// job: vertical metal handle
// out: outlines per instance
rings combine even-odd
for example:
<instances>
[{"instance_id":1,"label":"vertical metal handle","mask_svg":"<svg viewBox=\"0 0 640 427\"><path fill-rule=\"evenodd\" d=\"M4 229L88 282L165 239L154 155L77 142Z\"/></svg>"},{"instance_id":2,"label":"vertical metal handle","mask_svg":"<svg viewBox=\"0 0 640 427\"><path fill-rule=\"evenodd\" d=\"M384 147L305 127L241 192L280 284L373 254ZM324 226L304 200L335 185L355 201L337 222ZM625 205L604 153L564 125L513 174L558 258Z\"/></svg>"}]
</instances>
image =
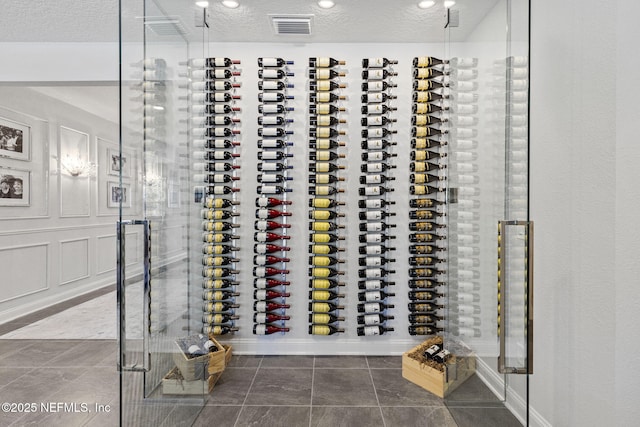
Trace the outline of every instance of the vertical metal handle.
<instances>
[{"instance_id":1,"label":"vertical metal handle","mask_svg":"<svg viewBox=\"0 0 640 427\"><path fill-rule=\"evenodd\" d=\"M151 232L149 220L128 220L117 222L117 309L118 313L117 318L119 348L118 371L150 372L151 367L151 361L149 349L150 329L150 304L151 300L150 285L151 261ZM138 363L127 364L126 313L126 296L125 292L126 276L126 261L125 257L126 233L126 226L143 225L143 277L142 342L143 346L142 351L143 362L141 367Z\"/></svg>"},{"instance_id":2,"label":"vertical metal handle","mask_svg":"<svg viewBox=\"0 0 640 427\"><path fill-rule=\"evenodd\" d=\"M499 373L533 374L533 299L534 283L533 278L534 226L532 221L499 221L498 228L498 322L499 349L498 362L498 369ZM506 314L507 300L507 289L509 285L506 270L507 243L506 236L506 226L525 226L525 234L526 261L525 272L525 291L526 303L525 308L526 360L525 367L517 367L507 366L506 360L507 318Z\"/></svg>"}]
</instances>

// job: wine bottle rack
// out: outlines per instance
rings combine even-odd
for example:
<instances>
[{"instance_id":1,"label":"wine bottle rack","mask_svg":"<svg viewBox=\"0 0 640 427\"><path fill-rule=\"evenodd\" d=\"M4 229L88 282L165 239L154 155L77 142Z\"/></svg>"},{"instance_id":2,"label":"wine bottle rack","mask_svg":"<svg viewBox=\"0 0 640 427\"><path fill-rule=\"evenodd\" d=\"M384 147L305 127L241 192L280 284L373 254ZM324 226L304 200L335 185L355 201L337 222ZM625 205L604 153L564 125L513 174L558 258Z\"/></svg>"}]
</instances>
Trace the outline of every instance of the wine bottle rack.
<instances>
[{"instance_id":1,"label":"wine bottle rack","mask_svg":"<svg viewBox=\"0 0 640 427\"><path fill-rule=\"evenodd\" d=\"M346 74L342 68L346 62L328 58L309 58L309 163L309 222L310 237L309 254L309 335L329 335L344 332L339 323L345 319L339 315L340 301L345 296L340 292L344 285L340 278L345 273L341 267L345 261L340 255L343 249L339 244L344 238L341 231L345 226L339 223L342 214L337 207L345 203L339 200L339 195L345 191L340 185L344 180L339 171L345 167L338 163L346 156L339 151L345 143L337 139L347 133L341 128L345 127L344 110L338 102L345 98L339 94L346 86L342 81Z\"/></svg>"},{"instance_id":2,"label":"wine bottle rack","mask_svg":"<svg viewBox=\"0 0 640 427\"><path fill-rule=\"evenodd\" d=\"M410 251L409 264L409 335L432 335L442 331L442 322L445 299L445 289L447 282L447 217L447 144L449 131L447 109L444 100L449 98L449 70L445 61L432 57L416 57L413 61L413 92L410 165L411 174L409 224Z\"/></svg>"},{"instance_id":3,"label":"wine bottle rack","mask_svg":"<svg viewBox=\"0 0 640 427\"><path fill-rule=\"evenodd\" d=\"M234 310L240 306L236 303L239 269L238 248L234 242L239 238L237 231L239 224L238 174L240 150L240 119L236 116L240 110L235 101L241 98L237 93L240 84L236 79L241 74L236 65L240 63L227 58L209 58L190 60L188 71L190 94L190 119L194 166L193 182L197 201L203 205L200 213L202 228L202 299L203 303L202 332L222 335L238 331L235 322L239 317Z\"/></svg>"},{"instance_id":4,"label":"wine bottle rack","mask_svg":"<svg viewBox=\"0 0 640 427\"><path fill-rule=\"evenodd\" d=\"M397 143L393 138L397 132L392 126L396 123L393 90L394 86L393 77L397 75L393 68L397 61L384 58L364 58L362 62L362 78L361 137L362 158L359 194L360 246L358 293L358 323L357 334L361 336L380 335L395 330L386 322L395 318L387 311L395 306L389 300L396 295L393 291L395 283L389 279L395 272L393 265L394 240L393 229L397 226L393 220L395 213L390 210L390 206L396 203L391 198L395 178L391 173L396 155L393 151Z\"/></svg>"},{"instance_id":5,"label":"wine bottle rack","mask_svg":"<svg viewBox=\"0 0 640 427\"><path fill-rule=\"evenodd\" d=\"M288 68L293 62L278 58L258 58L258 85L259 93L258 140L258 194L256 200L253 268L254 284L254 298L253 335L267 335L279 332L284 333L289 332L287 309L291 307L286 300L290 297L287 264L291 261L287 256L290 249L282 243L291 238L288 232L291 226L289 222L291 201L287 197L292 190L290 183L292 179L292 139L293 131L288 126L294 121L289 116L293 108L287 107L287 101L293 99L288 90L294 87L288 80L295 75Z\"/></svg>"}]
</instances>

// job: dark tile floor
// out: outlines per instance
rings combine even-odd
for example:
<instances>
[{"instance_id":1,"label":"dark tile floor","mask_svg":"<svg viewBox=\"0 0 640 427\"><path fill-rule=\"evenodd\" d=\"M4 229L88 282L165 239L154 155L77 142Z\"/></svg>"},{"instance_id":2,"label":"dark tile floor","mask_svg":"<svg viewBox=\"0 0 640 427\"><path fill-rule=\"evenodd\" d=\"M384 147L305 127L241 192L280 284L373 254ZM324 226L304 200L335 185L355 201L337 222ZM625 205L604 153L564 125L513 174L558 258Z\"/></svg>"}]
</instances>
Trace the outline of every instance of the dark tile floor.
<instances>
[{"instance_id":1,"label":"dark tile floor","mask_svg":"<svg viewBox=\"0 0 640 427\"><path fill-rule=\"evenodd\" d=\"M446 407L444 401L402 378L400 357L337 356L333 357L293 356L249 356L235 355L195 420L194 426L236 427L251 426L269 427L274 426L292 427L305 426L391 427L520 426L516 419L497 402L493 407L476 407L467 403ZM18 404L37 403L39 409L34 413L0 412L0 426L118 426L118 373L115 365L117 350L116 341L98 340L0 340L0 401ZM191 420L182 422L197 413L197 408L174 403L152 410L154 420L144 423L134 422L130 425L160 425L174 427L191 424ZM81 407L42 411L40 403L55 405L59 403L87 403L87 411ZM481 382L473 377L468 381L471 393L486 393ZM109 412L96 410L96 404L110 408ZM461 391L461 402L467 392Z\"/></svg>"}]
</instances>

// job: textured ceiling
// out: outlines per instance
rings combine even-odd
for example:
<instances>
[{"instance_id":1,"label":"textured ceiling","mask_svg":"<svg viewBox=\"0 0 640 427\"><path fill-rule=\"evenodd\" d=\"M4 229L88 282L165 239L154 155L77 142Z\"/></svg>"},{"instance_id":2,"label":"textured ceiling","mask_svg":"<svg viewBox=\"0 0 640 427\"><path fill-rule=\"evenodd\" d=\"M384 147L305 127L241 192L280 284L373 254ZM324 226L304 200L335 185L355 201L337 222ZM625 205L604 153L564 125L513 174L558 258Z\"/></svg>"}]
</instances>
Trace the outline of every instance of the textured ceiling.
<instances>
[{"instance_id":1,"label":"textured ceiling","mask_svg":"<svg viewBox=\"0 0 640 427\"><path fill-rule=\"evenodd\" d=\"M229 9L222 6L218 0L210 0L209 15L209 41L232 42L281 42L290 43L351 42L435 42L444 40L445 11L441 0L431 9L423 10L416 7L417 0L337 0L334 8L326 10L318 7L315 0L240 0L241 4L238 9ZM114 42L118 40L118 0L1 0L2 6L0 32L0 42ZM147 0L147 14L165 14L178 17L187 30L192 40L202 41L202 30L195 26L197 14L202 10L194 5L194 0ZM451 33L454 40L463 40L476 26L499 0L459 0L455 8L460 11L460 27ZM273 14L298 14L313 15L312 34L308 36L275 36L269 16ZM124 10L123 35L126 40L140 39L139 25L143 1L139 0L122 1Z\"/></svg>"}]
</instances>

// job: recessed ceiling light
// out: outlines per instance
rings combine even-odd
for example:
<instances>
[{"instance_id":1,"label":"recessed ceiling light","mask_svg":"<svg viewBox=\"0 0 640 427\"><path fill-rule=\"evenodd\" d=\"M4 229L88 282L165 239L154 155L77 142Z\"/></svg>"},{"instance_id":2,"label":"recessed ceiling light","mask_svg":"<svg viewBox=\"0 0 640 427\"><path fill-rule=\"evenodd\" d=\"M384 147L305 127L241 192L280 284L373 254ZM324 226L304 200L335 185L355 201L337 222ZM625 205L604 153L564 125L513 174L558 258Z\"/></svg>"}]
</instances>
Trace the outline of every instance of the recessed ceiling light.
<instances>
[{"instance_id":1,"label":"recessed ceiling light","mask_svg":"<svg viewBox=\"0 0 640 427\"><path fill-rule=\"evenodd\" d=\"M230 8L235 8L239 7L239 2L235 0L223 0L222 3L225 7Z\"/></svg>"},{"instance_id":2,"label":"recessed ceiling light","mask_svg":"<svg viewBox=\"0 0 640 427\"><path fill-rule=\"evenodd\" d=\"M424 1L420 1L417 6L422 9L426 9L434 6L436 2L433 0L422 0Z\"/></svg>"},{"instance_id":3,"label":"recessed ceiling light","mask_svg":"<svg viewBox=\"0 0 640 427\"><path fill-rule=\"evenodd\" d=\"M207 8L209 6L209 2L207 1L197 1L195 2L196 6L203 8Z\"/></svg>"},{"instance_id":4,"label":"recessed ceiling light","mask_svg":"<svg viewBox=\"0 0 640 427\"><path fill-rule=\"evenodd\" d=\"M457 3L453 0L445 0L444 3L444 7L446 8L450 8L456 4Z\"/></svg>"},{"instance_id":5,"label":"recessed ceiling light","mask_svg":"<svg viewBox=\"0 0 640 427\"><path fill-rule=\"evenodd\" d=\"M334 1L330 0L319 0L317 3L319 7L326 9L328 9L334 7L335 5Z\"/></svg>"}]
</instances>

